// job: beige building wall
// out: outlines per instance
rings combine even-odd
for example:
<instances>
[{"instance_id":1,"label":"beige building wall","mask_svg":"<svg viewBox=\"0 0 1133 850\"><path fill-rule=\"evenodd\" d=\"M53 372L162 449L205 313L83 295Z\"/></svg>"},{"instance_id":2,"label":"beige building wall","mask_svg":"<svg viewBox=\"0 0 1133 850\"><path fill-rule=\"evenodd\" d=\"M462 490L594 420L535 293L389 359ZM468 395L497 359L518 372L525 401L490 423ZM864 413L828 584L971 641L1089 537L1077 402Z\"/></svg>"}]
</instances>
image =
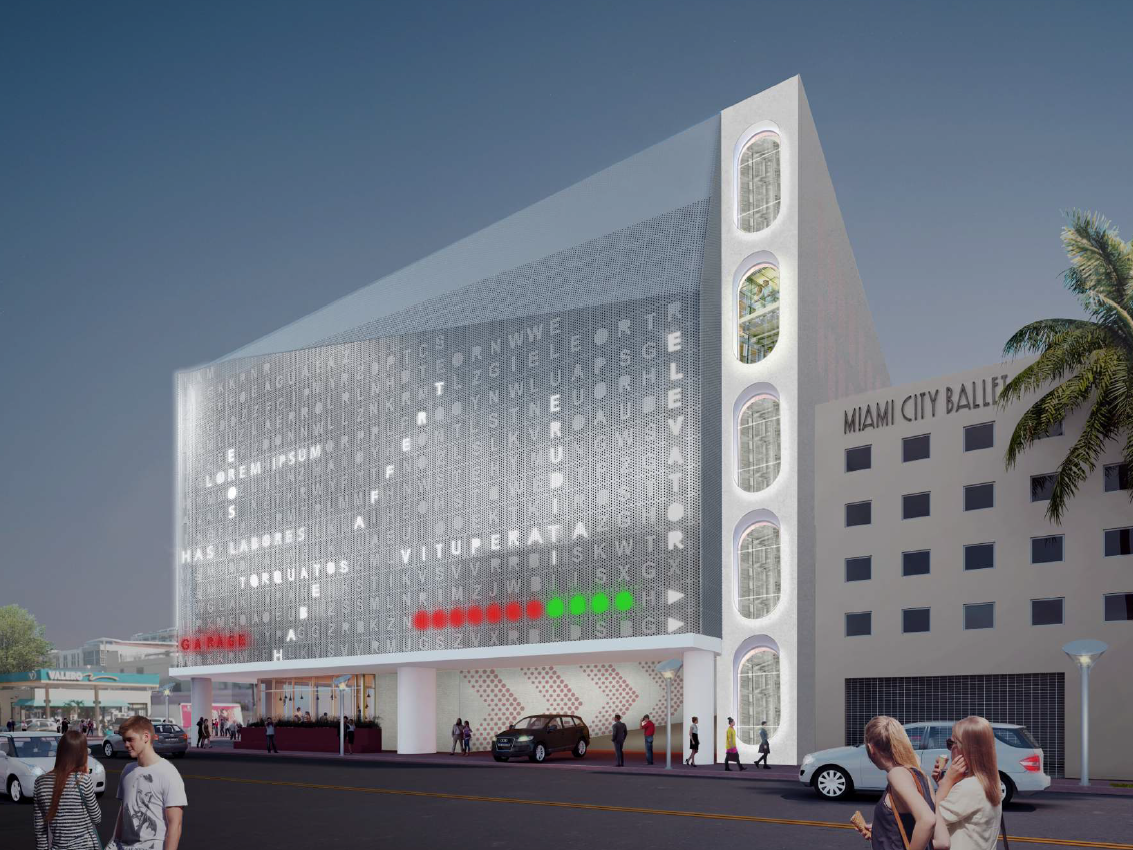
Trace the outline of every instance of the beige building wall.
<instances>
[{"instance_id":1,"label":"beige building wall","mask_svg":"<svg viewBox=\"0 0 1133 850\"><path fill-rule=\"evenodd\" d=\"M1065 673L1065 775L1073 777L1080 773L1080 673L1060 648L1075 638L1101 639L1111 647L1091 673L1091 778L1133 778L1133 738L1127 733L1133 696L1133 620L1105 621L1104 595L1133 592L1133 556L1104 556L1104 530L1133 525L1129 491L1105 492L1101 466L1089 477L1060 528L1045 520L1046 501L1031 501L1031 476L1053 472L1078 433L1084 413L1066 420L1063 434L1037 442L1011 472L1004 469L1004 453L1014 425L1027 404L1001 411L992 403L1005 379L1015 377L1026 360L864 394L818 406L816 422L816 600L817 676L815 710L818 748L846 744L846 679L856 677L967 676L987 674ZM1064 561L1032 565L1031 538L1064 534ZM1064 622L1059 625L1031 625L1032 599L1064 598ZM964 511L964 485L995 482L994 508ZM994 568L965 571L964 545L989 542L995 543ZM964 452L964 426L995 421L993 447ZM964 605L994 602L994 628L966 631ZM902 494L931 493L929 517L902 520ZM930 632L903 634L902 609L930 607ZM930 434L930 458L902 463L902 438ZM902 576L902 552L930 549L930 574ZM872 500L871 524L846 528L845 504ZM871 445L871 469L846 473L846 448ZM872 634L846 637L846 613L872 611ZM845 558L872 556L870 580L846 581ZM1031 696L1021 688L1004 710L1017 713ZM1110 445L1104 463L1119 463L1119 446ZM905 716L902 721L959 719L941 716ZM873 427L862 428L865 406L871 407ZM878 413L888 410L888 422L880 425Z\"/></svg>"}]
</instances>

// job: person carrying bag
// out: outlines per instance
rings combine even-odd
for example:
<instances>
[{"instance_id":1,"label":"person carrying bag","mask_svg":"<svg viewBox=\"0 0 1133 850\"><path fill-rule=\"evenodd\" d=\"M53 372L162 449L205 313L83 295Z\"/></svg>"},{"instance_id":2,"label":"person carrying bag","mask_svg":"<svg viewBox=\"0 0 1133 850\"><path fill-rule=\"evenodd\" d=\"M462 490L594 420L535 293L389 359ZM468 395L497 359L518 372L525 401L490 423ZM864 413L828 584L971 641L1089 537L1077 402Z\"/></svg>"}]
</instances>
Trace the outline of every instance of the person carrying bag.
<instances>
[{"instance_id":1,"label":"person carrying bag","mask_svg":"<svg viewBox=\"0 0 1133 850\"><path fill-rule=\"evenodd\" d=\"M101 822L101 811L89 773L87 761L89 751L85 735L75 728L62 735L59 740L54 769L36 779L34 790L34 825L37 850L103 850L96 827Z\"/></svg>"}]
</instances>

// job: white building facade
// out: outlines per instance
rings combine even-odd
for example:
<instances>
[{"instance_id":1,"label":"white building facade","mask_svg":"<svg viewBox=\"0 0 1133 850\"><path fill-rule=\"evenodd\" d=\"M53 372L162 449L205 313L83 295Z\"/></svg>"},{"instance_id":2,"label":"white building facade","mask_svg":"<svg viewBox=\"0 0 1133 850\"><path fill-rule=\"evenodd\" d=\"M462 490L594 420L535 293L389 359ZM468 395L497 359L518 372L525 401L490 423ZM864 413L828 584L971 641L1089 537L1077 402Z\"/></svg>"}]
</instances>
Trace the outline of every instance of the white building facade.
<instances>
[{"instance_id":1,"label":"white building facade","mask_svg":"<svg viewBox=\"0 0 1133 850\"><path fill-rule=\"evenodd\" d=\"M193 680L194 716L211 701L212 680L255 682L258 713L278 716L349 712L382 720L384 744L412 754L445 747L455 717L471 719L476 747L523 714L559 711L580 716L601 736L618 712L633 726L665 705L658 661L682 658L673 706L677 726L697 715L706 757L714 739L721 759L726 716L737 718L743 758L754 754L760 721L772 727L772 762L795 763L814 743L814 409L825 400L885 386L888 378L803 88L796 77L229 355L177 375L176 574L180 676ZM351 675L347 696L330 685L339 674Z\"/></svg>"},{"instance_id":2,"label":"white building facade","mask_svg":"<svg viewBox=\"0 0 1133 850\"><path fill-rule=\"evenodd\" d=\"M1046 520L1049 478L1077 436L1087 411L1080 411L1024 453L1014 468L1005 470L1005 447L1028 401L999 410L1000 389L1029 361L1021 360L843 399L818 406L815 423L817 501L816 622L817 657L814 711L818 747L860 743L866 721L875 714L890 714L906 722L956 719L971 714L1027 726L1042 747L1047 773L1077 777L1081 762L1079 672L1060 647L1079 638L1098 638L1111 646L1091 673L1090 772L1094 778L1127 778L1133 746L1125 732L1133 690L1128 672L1133 654L1133 511L1129 499L1130 476L1114 444L1084 485L1059 526Z\"/></svg>"}]
</instances>

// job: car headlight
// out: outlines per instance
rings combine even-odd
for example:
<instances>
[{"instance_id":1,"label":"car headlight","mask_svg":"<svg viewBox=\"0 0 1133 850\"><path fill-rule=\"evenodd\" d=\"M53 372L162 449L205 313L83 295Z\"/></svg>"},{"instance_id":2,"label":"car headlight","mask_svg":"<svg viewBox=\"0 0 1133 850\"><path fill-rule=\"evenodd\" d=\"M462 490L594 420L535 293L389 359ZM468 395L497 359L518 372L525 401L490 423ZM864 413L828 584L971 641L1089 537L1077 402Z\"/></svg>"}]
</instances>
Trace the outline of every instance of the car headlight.
<instances>
[{"instance_id":1,"label":"car headlight","mask_svg":"<svg viewBox=\"0 0 1133 850\"><path fill-rule=\"evenodd\" d=\"M30 769L33 776L37 777L44 774L44 770L40 767L34 764Z\"/></svg>"},{"instance_id":2,"label":"car headlight","mask_svg":"<svg viewBox=\"0 0 1133 850\"><path fill-rule=\"evenodd\" d=\"M533 736L525 734L517 736L516 740L519 742L527 742L533 740Z\"/></svg>"},{"instance_id":3,"label":"car headlight","mask_svg":"<svg viewBox=\"0 0 1133 850\"><path fill-rule=\"evenodd\" d=\"M801 766L802 768L806 768L809 765L815 762L815 757L811 754L807 754L802 761Z\"/></svg>"},{"instance_id":4,"label":"car headlight","mask_svg":"<svg viewBox=\"0 0 1133 850\"><path fill-rule=\"evenodd\" d=\"M105 772L105 768L100 764L102 763L94 762L90 772L96 774Z\"/></svg>"}]
</instances>

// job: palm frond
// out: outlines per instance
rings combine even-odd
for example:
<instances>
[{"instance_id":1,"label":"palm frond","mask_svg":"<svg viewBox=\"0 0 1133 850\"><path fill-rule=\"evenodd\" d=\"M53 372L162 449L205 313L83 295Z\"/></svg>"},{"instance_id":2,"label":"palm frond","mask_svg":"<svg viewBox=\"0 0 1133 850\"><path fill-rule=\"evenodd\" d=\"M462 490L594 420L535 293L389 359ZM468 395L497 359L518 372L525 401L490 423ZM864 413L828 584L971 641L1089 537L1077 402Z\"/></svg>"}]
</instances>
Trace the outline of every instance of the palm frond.
<instances>
[{"instance_id":1,"label":"palm frond","mask_svg":"<svg viewBox=\"0 0 1133 850\"><path fill-rule=\"evenodd\" d=\"M1092 328L1095 324L1087 320L1062 318L1041 320L1028 324L1014 334L1004 346L1003 353L1007 358L1044 351L1051 342L1059 335L1075 329Z\"/></svg>"},{"instance_id":2,"label":"palm frond","mask_svg":"<svg viewBox=\"0 0 1133 850\"><path fill-rule=\"evenodd\" d=\"M1041 390L1050 384L1061 381L1067 374L1076 372L1094 352L1108 348L1112 343L1112 336L1107 329L1090 322L1081 322L1074 329L1052 337L1037 360L1022 369L1003 389L998 402L1001 409L1022 398L1025 394Z\"/></svg>"},{"instance_id":3,"label":"palm frond","mask_svg":"<svg viewBox=\"0 0 1133 850\"><path fill-rule=\"evenodd\" d=\"M1062 231L1062 242L1072 265L1065 275L1066 284L1073 291L1086 296L1099 292L1120 304L1125 304L1129 298L1133 276L1133 247L1121 240L1116 229L1109 220L1099 214L1073 210L1068 214L1069 224Z\"/></svg>"}]
</instances>

